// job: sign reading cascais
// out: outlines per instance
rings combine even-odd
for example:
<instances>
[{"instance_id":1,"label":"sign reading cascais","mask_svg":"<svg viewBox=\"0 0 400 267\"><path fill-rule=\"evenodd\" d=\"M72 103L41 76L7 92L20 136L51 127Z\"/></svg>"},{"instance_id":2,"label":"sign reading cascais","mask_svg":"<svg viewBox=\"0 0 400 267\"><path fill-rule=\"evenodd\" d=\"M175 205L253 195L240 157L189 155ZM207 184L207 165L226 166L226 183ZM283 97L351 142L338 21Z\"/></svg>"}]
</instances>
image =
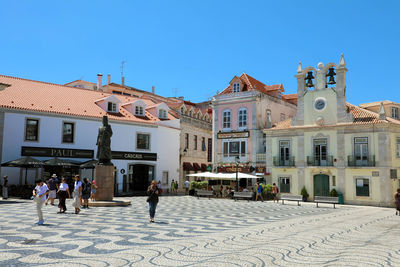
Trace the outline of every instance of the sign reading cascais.
<instances>
[{"instance_id":1,"label":"sign reading cascais","mask_svg":"<svg viewBox=\"0 0 400 267\"><path fill-rule=\"evenodd\" d=\"M217 138L220 139L238 138L248 138L250 136L250 132L248 131L242 131L238 132L218 132L217 134Z\"/></svg>"},{"instance_id":2,"label":"sign reading cascais","mask_svg":"<svg viewBox=\"0 0 400 267\"><path fill-rule=\"evenodd\" d=\"M116 151L112 151L112 159L129 160L140 160L153 161L157 161L157 153L146 153L128 152Z\"/></svg>"},{"instance_id":3,"label":"sign reading cascais","mask_svg":"<svg viewBox=\"0 0 400 267\"><path fill-rule=\"evenodd\" d=\"M94 150L73 149L61 148L39 147L30 147L22 146L21 149L21 155L24 156L30 156L49 157L53 157L74 158L93 158L94 156Z\"/></svg>"}]
</instances>

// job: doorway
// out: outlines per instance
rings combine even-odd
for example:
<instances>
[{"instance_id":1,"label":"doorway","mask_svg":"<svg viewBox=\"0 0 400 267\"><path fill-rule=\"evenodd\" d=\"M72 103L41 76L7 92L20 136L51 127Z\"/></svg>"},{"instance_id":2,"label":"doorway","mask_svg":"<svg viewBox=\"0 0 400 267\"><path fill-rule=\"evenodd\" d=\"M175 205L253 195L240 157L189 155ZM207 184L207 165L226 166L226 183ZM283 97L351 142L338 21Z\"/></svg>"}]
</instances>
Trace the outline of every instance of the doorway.
<instances>
[{"instance_id":1,"label":"doorway","mask_svg":"<svg viewBox=\"0 0 400 267\"><path fill-rule=\"evenodd\" d=\"M329 196L330 191L329 188L329 176L324 174L317 174L319 175L314 175L314 196Z\"/></svg>"},{"instance_id":2,"label":"doorway","mask_svg":"<svg viewBox=\"0 0 400 267\"><path fill-rule=\"evenodd\" d=\"M315 139L314 142L314 158L315 166L326 166L327 164L327 139Z\"/></svg>"},{"instance_id":3,"label":"doorway","mask_svg":"<svg viewBox=\"0 0 400 267\"><path fill-rule=\"evenodd\" d=\"M154 178L154 166L142 164L138 164L134 165L130 165L129 168L129 191L134 192L146 192L149 185Z\"/></svg>"}]
</instances>

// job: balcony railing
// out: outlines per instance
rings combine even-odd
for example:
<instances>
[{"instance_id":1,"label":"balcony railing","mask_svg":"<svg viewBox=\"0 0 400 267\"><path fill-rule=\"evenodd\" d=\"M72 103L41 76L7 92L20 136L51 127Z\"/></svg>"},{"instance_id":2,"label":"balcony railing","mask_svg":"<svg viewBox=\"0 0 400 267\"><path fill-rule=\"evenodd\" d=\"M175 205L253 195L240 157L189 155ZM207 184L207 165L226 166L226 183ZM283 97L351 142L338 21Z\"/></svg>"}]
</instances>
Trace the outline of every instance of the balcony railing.
<instances>
[{"instance_id":1,"label":"balcony railing","mask_svg":"<svg viewBox=\"0 0 400 267\"><path fill-rule=\"evenodd\" d=\"M257 153L256 156L256 162L259 163L266 163L266 153Z\"/></svg>"},{"instance_id":2,"label":"balcony railing","mask_svg":"<svg viewBox=\"0 0 400 267\"><path fill-rule=\"evenodd\" d=\"M372 167L376 166L375 157L375 155L371 155L369 156L348 156L348 166L353 167L360 167L364 166L368 167Z\"/></svg>"},{"instance_id":3,"label":"balcony railing","mask_svg":"<svg viewBox=\"0 0 400 267\"><path fill-rule=\"evenodd\" d=\"M217 155L216 162L227 163L234 163L237 156L239 156L239 162L248 162L249 160L249 153L233 153L227 154L221 153L217 153Z\"/></svg>"},{"instance_id":4,"label":"balcony railing","mask_svg":"<svg viewBox=\"0 0 400 267\"><path fill-rule=\"evenodd\" d=\"M307 156L307 165L310 166L333 166L333 156L326 156L326 158L325 159L321 159L321 157Z\"/></svg>"},{"instance_id":5,"label":"balcony railing","mask_svg":"<svg viewBox=\"0 0 400 267\"><path fill-rule=\"evenodd\" d=\"M273 165L276 166L284 166L291 167L295 166L295 157L288 157L290 158L286 160L281 158L282 157L273 157Z\"/></svg>"}]
</instances>

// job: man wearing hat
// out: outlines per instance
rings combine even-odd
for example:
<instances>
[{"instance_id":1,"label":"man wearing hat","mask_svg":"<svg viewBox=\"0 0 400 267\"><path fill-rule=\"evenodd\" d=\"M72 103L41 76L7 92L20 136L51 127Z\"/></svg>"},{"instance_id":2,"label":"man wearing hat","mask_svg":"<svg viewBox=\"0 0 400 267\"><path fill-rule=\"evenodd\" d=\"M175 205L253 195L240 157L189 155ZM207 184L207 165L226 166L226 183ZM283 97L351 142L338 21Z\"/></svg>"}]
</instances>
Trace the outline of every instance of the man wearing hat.
<instances>
[{"instance_id":1,"label":"man wearing hat","mask_svg":"<svg viewBox=\"0 0 400 267\"><path fill-rule=\"evenodd\" d=\"M53 174L51 178L48 181L49 194L49 198L47 199L45 204L47 205L48 200L50 200L50 204L54 206L54 200L56 197L56 193L58 189L59 185L58 184L57 175L55 174Z\"/></svg>"}]
</instances>

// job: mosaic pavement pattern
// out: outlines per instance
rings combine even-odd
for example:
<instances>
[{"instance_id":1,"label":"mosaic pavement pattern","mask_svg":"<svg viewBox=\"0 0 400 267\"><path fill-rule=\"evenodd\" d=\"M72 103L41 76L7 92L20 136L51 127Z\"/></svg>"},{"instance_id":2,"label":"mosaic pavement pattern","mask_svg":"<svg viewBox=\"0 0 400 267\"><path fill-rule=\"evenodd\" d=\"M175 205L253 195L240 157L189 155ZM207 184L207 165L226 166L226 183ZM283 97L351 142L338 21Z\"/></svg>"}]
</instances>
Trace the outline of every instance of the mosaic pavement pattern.
<instances>
[{"instance_id":1,"label":"mosaic pavement pattern","mask_svg":"<svg viewBox=\"0 0 400 267\"><path fill-rule=\"evenodd\" d=\"M69 200L67 214L56 214L58 208L51 206L44 206L45 226L33 225L37 218L33 201L0 201L0 266L272 266L400 266L400 216L395 216L394 209L352 206L339 206L334 210L331 205L323 205L317 209L313 203L304 203L299 208L294 202L283 205L270 202L261 202L235 201L224 199L199 199L187 196L162 197L157 209L156 223L152 224L148 222L148 207L144 197L131 198L133 206L125 207L98 207L83 211L78 215L73 214L73 209Z\"/></svg>"}]
</instances>

